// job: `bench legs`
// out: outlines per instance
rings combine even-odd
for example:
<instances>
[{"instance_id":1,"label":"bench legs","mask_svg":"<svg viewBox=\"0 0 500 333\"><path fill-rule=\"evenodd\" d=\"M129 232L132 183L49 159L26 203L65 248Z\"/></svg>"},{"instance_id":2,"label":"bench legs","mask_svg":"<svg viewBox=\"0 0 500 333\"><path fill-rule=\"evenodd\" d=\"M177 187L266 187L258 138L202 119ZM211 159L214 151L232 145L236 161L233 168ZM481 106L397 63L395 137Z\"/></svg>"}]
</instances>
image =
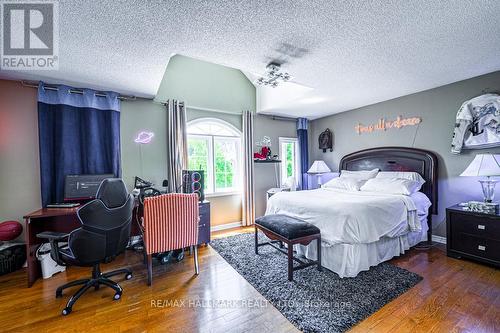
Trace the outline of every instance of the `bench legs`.
<instances>
[{"instance_id":1,"label":"bench legs","mask_svg":"<svg viewBox=\"0 0 500 333\"><path fill-rule=\"evenodd\" d=\"M318 271L322 271L321 258L321 237L320 237L316 239L317 245L317 267Z\"/></svg>"},{"instance_id":2,"label":"bench legs","mask_svg":"<svg viewBox=\"0 0 500 333\"><path fill-rule=\"evenodd\" d=\"M293 281L293 246L289 244L288 247L288 279L289 281Z\"/></svg>"},{"instance_id":3,"label":"bench legs","mask_svg":"<svg viewBox=\"0 0 500 333\"><path fill-rule=\"evenodd\" d=\"M321 261L321 235L317 234L295 239L287 239L282 236L271 231L261 226L255 225L255 252L258 256L258 247L268 245L287 255L288 261L288 280L293 282L293 271L301 269L314 265L317 265L318 272L322 270ZM316 240L317 244L317 260L306 263L293 256L293 245L296 244L308 245L312 240ZM271 240L263 243L258 243L258 231L259 229ZM297 261L300 265L293 267L293 261ZM283 250L283 244L287 244L287 249Z\"/></svg>"}]
</instances>

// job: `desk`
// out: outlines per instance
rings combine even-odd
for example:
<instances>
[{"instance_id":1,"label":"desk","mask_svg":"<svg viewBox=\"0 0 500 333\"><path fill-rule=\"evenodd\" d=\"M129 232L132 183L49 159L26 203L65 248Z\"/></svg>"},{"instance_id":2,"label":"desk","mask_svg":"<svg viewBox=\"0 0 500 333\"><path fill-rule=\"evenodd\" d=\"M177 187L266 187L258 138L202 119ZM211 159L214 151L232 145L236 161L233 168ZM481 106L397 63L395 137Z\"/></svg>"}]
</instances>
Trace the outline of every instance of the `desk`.
<instances>
[{"instance_id":1,"label":"desk","mask_svg":"<svg viewBox=\"0 0 500 333\"><path fill-rule=\"evenodd\" d=\"M27 262L27 267L28 287L31 287L37 278L41 276L41 269L36 257L36 250L41 243L46 242L46 240L37 238L36 235L44 231L51 231L68 233L81 226L76 214L78 207L76 208L48 208L40 209L24 216L25 222L25 235Z\"/></svg>"},{"instance_id":2,"label":"desk","mask_svg":"<svg viewBox=\"0 0 500 333\"><path fill-rule=\"evenodd\" d=\"M39 238L35 235L44 231L51 231L65 233L69 233L75 229L79 228L81 224L77 216L77 211L79 207L73 208L43 208L28 214L23 217L25 220L25 235L27 262L27 269L28 287L31 287L36 280L41 276L41 268L36 255L36 251L39 245L48 241ZM131 229L131 235L140 235L140 231L133 219Z\"/></svg>"},{"instance_id":3,"label":"desk","mask_svg":"<svg viewBox=\"0 0 500 333\"><path fill-rule=\"evenodd\" d=\"M36 256L36 251L39 245L47 241L43 239L39 239L36 235L44 231L50 231L68 233L81 226L76 213L79 207L73 208L43 208L28 214L23 217L25 220L25 235L27 262L27 269L28 287L31 287L36 280L41 276L41 268ZM207 200L200 204L199 239L198 244L210 242L210 204ZM133 236L142 234L135 220L136 212L134 210L131 231L131 235Z\"/></svg>"}]
</instances>

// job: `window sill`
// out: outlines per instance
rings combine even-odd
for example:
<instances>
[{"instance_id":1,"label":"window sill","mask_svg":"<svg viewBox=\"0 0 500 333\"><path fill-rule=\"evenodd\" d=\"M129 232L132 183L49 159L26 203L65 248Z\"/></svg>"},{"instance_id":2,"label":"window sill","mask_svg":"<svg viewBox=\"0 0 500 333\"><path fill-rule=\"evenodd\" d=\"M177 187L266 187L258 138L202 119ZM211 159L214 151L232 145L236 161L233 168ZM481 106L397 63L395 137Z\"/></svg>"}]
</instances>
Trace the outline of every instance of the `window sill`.
<instances>
[{"instance_id":1,"label":"window sill","mask_svg":"<svg viewBox=\"0 0 500 333\"><path fill-rule=\"evenodd\" d=\"M217 197L232 196L241 195L242 193L237 191L235 192L221 192L205 194L205 197L208 198Z\"/></svg>"}]
</instances>

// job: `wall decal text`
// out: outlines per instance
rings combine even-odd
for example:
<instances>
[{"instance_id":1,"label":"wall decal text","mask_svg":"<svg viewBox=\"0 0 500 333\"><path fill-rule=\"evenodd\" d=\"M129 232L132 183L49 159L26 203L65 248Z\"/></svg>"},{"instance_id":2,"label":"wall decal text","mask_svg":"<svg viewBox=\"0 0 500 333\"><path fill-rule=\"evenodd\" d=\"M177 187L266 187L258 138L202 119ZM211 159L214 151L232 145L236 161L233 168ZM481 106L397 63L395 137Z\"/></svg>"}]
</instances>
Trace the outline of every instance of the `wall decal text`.
<instances>
[{"instance_id":1,"label":"wall decal text","mask_svg":"<svg viewBox=\"0 0 500 333\"><path fill-rule=\"evenodd\" d=\"M422 120L418 117L403 118L402 116L398 116L395 120L387 120L384 118L380 118L376 124L364 125L360 123L354 127L356 132L359 134L366 133L370 133L376 131L386 131L387 129L391 129L395 128L399 129L403 127L410 126L414 126L420 124Z\"/></svg>"}]
</instances>

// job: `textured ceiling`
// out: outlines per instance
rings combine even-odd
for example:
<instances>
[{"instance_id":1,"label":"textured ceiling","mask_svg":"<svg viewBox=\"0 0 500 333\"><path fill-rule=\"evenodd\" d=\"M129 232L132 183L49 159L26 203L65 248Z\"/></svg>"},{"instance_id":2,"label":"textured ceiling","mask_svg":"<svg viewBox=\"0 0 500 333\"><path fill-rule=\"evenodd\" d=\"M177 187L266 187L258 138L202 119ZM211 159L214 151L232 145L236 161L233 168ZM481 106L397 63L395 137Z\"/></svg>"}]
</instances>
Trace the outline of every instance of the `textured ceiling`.
<instances>
[{"instance_id":1,"label":"textured ceiling","mask_svg":"<svg viewBox=\"0 0 500 333\"><path fill-rule=\"evenodd\" d=\"M195 1L72 1L60 0L60 70L53 72L1 72L0 77L9 78L42 79L108 89L150 97L155 95L171 54L176 53L237 68L250 73L261 73L270 58L279 57L286 62L283 66L293 77L293 81L315 89L307 95L307 103L292 100L266 112L314 118L351 109L446 84L500 69L500 0L443 0L423 1L391 0L335 1L308 0L300 1ZM284 42L297 48L283 47Z\"/></svg>"}]
</instances>

